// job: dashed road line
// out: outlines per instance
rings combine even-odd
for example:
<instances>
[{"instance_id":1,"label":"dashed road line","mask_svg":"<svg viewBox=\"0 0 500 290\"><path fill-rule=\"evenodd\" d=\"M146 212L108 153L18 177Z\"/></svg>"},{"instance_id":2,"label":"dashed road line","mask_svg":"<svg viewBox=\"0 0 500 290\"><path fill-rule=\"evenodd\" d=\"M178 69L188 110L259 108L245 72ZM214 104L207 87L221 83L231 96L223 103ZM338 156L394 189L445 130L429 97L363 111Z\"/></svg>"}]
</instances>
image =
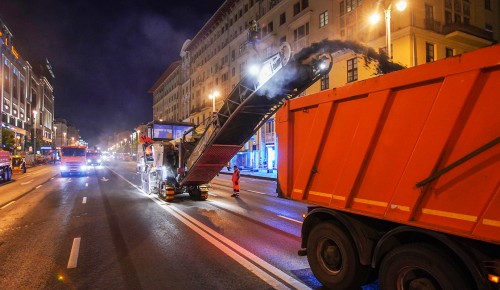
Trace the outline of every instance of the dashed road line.
<instances>
[{"instance_id":1,"label":"dashed road line","mask_svg":"<svg viewBox=\"0 0 500 290\"><path fill-rule=\"evenodd\" d=\"M2 207L0 209L3 209L11 205L17 201L12 201Z\"/></svg>"},{"instance_id":2,"label":"dashed road line","mask_svg":"<svg viewBox=\"0 0 500 290\"><path fill-rule=\"evenodd\" d=\"M87 197L83 197L82 203L85 204L86 204L87 200Z\"/></svg>"},{"instance_id":3,"label":"dashed road line","mask_svg":"<svg viewBox=\"0 0 500 290\"><path fill-rule=\"evenodd\" d=\"M81 237L77 237L79 238L74 238L71 250L70 255L67 266L68 269L77 267L77 262L79 253L79 249L80 245Z\"/></svg>"},{"instance_id":4,"label":"dashed road line","mask_svg":"<svg viewBox=\"0 0 500 290\"><path fill-rule=\"evenodd\" d=\"M33 179L31 180L30 180L26 182L22 182L21 185L29 184L30 183L34 181L34 179Z\"/></svg>"},{"instance_id":5,"label":"dashed road line","mask_svg":"<svg viewBox=\"0 0 500 290\"><path fill-rule=\"evenodd\" d=\"M41 185L39 185L34 188L37 189L43 186Z\"/></svg>"}]
</instances>

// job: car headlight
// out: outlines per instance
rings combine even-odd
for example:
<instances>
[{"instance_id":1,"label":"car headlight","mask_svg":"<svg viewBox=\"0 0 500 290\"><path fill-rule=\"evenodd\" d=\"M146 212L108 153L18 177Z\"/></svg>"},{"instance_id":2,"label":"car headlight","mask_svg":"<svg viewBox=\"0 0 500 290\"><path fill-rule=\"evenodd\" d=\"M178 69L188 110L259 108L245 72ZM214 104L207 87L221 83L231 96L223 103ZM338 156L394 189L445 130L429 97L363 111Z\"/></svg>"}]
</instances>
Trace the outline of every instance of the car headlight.
<instances>
[{"instance_id":1,"label":"car headlight","mask_svg":"<svg viewBox=\"0 0 500 290\"><path fill-rule=\"evenodd\" d=\"M67 170L67 166L63 165L61 165L60 168L61 171L66 171Z\"/></svg>"},{"instance_id":2,"label":"car headlight","mask_svg":"<svg viewBox=\"0 0 500 290\"><path fill-rule=\"evenodd\" d=\"M87 170L87 166L85 165L83 165L79 168L84 171Z\"/></svg>"},{"instance_id":3,"label":"car headlight","mask_svg":"<svg viewBox=\"0 0 500 290\"><path fill-rule=\"evenodd\" d=\"M87 160L87 163L91 163L91 160Z\"/></svg>"},{"instance_id":4,"label":"car headlight","mask_svg":"<svg viewBox=\"0 0 500 290\"><path fill-rule=\"evenodd\" d=\"M101 161L101 159L99 159L96 161L100 163Z\"/></svg>"}]
</instances>

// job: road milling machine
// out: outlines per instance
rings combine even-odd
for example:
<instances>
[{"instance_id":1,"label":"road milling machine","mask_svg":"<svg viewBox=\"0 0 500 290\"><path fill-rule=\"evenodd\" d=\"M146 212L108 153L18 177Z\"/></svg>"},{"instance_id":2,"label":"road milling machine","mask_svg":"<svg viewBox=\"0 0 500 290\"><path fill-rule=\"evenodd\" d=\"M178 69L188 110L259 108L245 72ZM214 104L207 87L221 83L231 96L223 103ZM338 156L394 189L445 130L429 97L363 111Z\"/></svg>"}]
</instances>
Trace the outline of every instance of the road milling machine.
<instances>
[{"instance_id":1,"label":"road milling machine","mask_svg":"<svg viewBox=\"0 0 500 290\"><path fill-rule=\"evenodd\" d=\"M334 41L323 41L305 49L294 55L289 44L283 43L277 52L261 62L250 72L245 75L225 99L223 105L201 126L205 128L201 135L196 135L196 128L193 124L170 122L152 122L147 125L147 135L154 140L150 154L145 154L139 145L138 169L142 176L143 190L149 194L153 193L167 201L172 201L175 194L187 192L193 199L206 200L208 196L208 184L268 119L273 116L285 101L299 96L303 91L329 72L332 67L332 53L355 51L373 60L376 55L373 50L353 43ZM388 63L386 58L377 59L380 64Z\"/></svg>"}]
</instances>

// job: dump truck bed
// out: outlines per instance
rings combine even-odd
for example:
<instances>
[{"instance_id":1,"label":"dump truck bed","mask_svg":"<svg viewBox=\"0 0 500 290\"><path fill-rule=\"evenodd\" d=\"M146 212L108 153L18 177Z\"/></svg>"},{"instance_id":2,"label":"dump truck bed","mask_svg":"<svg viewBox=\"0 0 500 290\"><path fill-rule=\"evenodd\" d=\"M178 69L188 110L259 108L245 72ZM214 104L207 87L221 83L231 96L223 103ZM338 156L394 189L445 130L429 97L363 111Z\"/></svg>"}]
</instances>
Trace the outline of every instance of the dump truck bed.
<instances>
[{"instance_id":1,"label":"dump truck bed","mask_svg":"<svg viewBox=\"0 0 500 290\"><path fill-rule=\"evenodd\" d=\"M277 132L279 140L278 181L280 194L289 198L343 211L421 227L500 244L500 145L500 44L473 52L396 72L288 101L277 114Z\"/></svg>"}]
</instances>

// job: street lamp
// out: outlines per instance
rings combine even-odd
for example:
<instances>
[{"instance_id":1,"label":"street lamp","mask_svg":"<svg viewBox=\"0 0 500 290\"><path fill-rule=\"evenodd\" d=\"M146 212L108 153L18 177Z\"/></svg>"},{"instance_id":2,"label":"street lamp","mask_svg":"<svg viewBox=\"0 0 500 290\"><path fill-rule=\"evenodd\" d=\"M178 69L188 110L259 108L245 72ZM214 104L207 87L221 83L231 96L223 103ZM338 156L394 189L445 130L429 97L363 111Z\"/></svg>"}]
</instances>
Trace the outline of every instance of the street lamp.
<instances>
[{"instance_id":1,"label":"street lamp","mask_svg":"<svg viewBox=\"0 0 500 290\"><path fill-rule=\"evenodd\" d=\"M64 145L67 145L67 141L66 136L67 136L67 132L63 132L64 139L66 144ZM62 141L61 144L62 146Z\"/></svg>"},{"instance_id":2,"label":"street lamp","mask_svg":"<svg viewBox=\"0 0 500 290\"><path fill-rule=\"evenodd\" d=\"M212 108L214 113L216 112L215 105L215 100L219 95L220 94L216 91L215 91L209 95L209 99L212 99Z\"/></svg>"},{"instance_id":3,"label":"street lamp","mask_svg":"<svg viewBox=\"0 0 500 290\"><path fill-rule=\"evenodd\" d=\"M391 11L392 3L390 3L387 9L384 9L385 21L386 35L386 39L387 55L389 60L393 59L392 58L391 36ZM396 10L401 11L405 10L407 6L407 2L403 0L402 0L396 3ZM376 13L370 17L370 22L373 24L377 23L380 19L380 16Z\"/></svg>"},{"instance_id":4,"label":"street lamp","mask_svg":"<svg viewBox=\"0 0 500 290\"><path fill-rule=\"evenodd\" d=\"M34 142L33 143L33 151L35 158L35 163L36 161L36 121L37 111L35 110L33 110L33 131L34 129L33 138Z\"/></svg>"},{"instance_id":5,"label":"street lamp","mask_svg":"<svg viewBox=\"0 0 500 290\"><path fill-rule=\"evenodd\" d=\"M72 141L71 145L72 143L72 146L76 145L74 143L74 137L71 137Z\"/></svg>"}]
</instances>

